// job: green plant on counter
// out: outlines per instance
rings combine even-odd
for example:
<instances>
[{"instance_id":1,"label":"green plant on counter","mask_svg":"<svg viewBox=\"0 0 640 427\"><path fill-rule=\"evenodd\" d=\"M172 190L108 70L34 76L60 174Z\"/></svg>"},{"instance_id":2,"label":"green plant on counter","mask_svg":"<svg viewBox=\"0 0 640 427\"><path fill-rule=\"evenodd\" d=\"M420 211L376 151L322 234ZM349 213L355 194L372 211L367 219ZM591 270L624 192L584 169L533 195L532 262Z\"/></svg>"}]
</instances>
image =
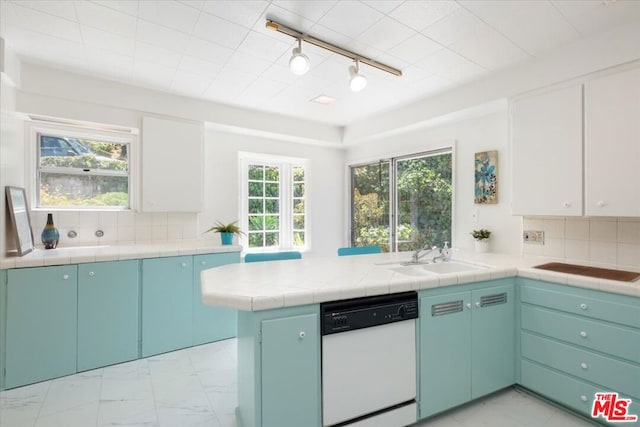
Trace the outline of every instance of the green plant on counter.
<instances>
[{"instance_id":1,"label":"green plant on counter","mask_svg":"<svg viewBox=\"0 0 640 427\"><path fill-rule=\"evenodd\" d=\"M216 224L202 234L209 232L226 233L232 233L237 235L241 235L246 234L236 225L237 221L228 224L224 224L217 220Z\"/></svg>"},{"instance_id":2,"label":"green plant on counter","mask_svg":"<svg viewBox=\"0 0 640 427\"><path fill-rule=\"evenodd\" d=\"M481 241L487 239L489 239L492 232L486 229L480 229L478 230L473 230L470 234L472 235L475 240Z\"/></svg>"}]
</instances>

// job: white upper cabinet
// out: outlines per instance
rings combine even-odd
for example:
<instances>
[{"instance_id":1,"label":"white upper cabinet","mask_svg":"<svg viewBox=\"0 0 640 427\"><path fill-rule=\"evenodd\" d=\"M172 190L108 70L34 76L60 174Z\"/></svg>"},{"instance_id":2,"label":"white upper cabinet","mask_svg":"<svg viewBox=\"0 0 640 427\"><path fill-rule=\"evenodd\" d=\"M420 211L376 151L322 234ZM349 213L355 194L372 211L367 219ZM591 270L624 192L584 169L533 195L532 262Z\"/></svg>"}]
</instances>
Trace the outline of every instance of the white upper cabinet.
<instances>
[{"instance_id":1,"label":"white upper cabinet","mask_svg":"<svg viewBox=\"0 0 640 427\"><path fill-rule=\"evenodd\" d=\"M585 82L585 214L589 216L640 216L640 69L633 69L602 76Z\"/></svg>"},{"instance_id":2,"label":"white upper cabinet","mask_svg":"<svg viewBox=\"0 0 640 427\"><path fill-rule=\"evenodd\" d=\"M513 190L512 197L512 213L516 215L543 215L576 216L582 215L582 191L583 187L582 164L582 85L576 83L512 99L510 105Z\"/></svg>"},{"instance_id":3,"label":"white upper cabinet","mask_svg":"<svg viewBox=\"0 0 640 427\"><path fill-rule=\"evenodd\" d=\"M156 117L144 116L143 120L142 139L142 211L149 212L201 212L203 205L203 124L198 122L183 121Z\"/></svg>"}]
</instances>

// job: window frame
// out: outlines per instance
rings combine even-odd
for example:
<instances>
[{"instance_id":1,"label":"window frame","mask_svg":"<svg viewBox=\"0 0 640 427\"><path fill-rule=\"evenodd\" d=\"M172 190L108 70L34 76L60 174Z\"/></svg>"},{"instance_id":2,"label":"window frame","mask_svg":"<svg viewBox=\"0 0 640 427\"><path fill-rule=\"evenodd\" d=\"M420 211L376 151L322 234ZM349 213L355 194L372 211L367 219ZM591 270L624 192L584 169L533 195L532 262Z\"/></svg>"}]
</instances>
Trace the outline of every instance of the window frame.
<instances>
[{"instance_id":1,"label":"window frame","mask_svg":"<svg viewBox=\"0 0 640 427\"><path fill-rule=\"evenodd\" d=\"M244 246L244 251L250 253L273 252L291 250L306 252L311 249L310 223L309 218L310 207L309 187L310 179L308 159L247 152L238 152L240 177L239 181L240 189L239 193L241 198L239 216L241 229L247 233L246 242ZM279 197L280 215L279 245L275 247L250 248L248 242L248 235L249 229L248 224L249 206L248 183L248 169L250 164L278 167L280 171L279 176ZM293 245L294 225L294 198L293 171L294 167L302 167L304 171L304 229L305 243L303 247ZM283 179L286 175L287 179Z\"/></svg>"},{"instance_id":2,"label":"window frame","mask_svg":"<svg viewBox=\"0 0 640 427\"><path fill-rule=\"evenodd\" d=\"M63 124L39 120L26 122L26 145L25 153L27 160L27 167L26 186L30 191L29 198L33 211L137 211L139 201L138 196L139 180L138 153L139 147L137 129L119 128L123 130L110 130L107 125L80 123L65 120ZM39 141L40 135L58 137L67 137L79 139L90 139L123 144L128 144L128 163L129 169L127 175L129 203L127 207L113 206L40 206L40 172L50 172L73 175L110 176L126 176L120 172L105 170L101 170L97 173L80 173L77 168L40 168L40 156Z\"/></svg>"},{"instance_id":3,"label":"window frame","mask_svg":"<svg viewBox=\"0 0 640 427\"><path fill-rule=\"evenodd\" d=\"M450 246L453 246L453 240L455 239L456 215L456 158L457 148L456 140L450 143L431 147L425 150L415 151L409 151L405 153L381 155L381 156L347 162L345 171L346 177L346 199L347 205L346 216L346 240L349 245L353 245L353 199L352 168L356 167L365 166L377 163L388 163L389 171L389 198L390 210L388 214L389 218L390 234L389 244L391 249L390 252L396 252L398 242L397 239L397 208L398 198L396 186L397 186L397 165L398 161L445 154L450 153L451 157L451 179L452 183L451 204L451 239Z\"/></svg>"}]
</instances>

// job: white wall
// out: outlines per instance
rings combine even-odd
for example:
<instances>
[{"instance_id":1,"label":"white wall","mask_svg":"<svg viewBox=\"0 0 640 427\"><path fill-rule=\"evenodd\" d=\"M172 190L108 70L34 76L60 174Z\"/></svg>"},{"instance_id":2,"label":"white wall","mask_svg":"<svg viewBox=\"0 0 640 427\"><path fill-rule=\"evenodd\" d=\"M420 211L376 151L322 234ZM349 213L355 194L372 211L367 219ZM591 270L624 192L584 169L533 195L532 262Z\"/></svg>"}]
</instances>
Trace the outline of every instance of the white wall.
<instances>
[{"instance_id":1,"label":"white wall","mask_svg":"<svg viewBox=\"0 0 640 427\"><path fill-rule=\"evenodd\" d=\"M344 151L339 149L294 143L229 133L207 128L205 138L205 208L200 219L200 230L204 231L217 221L230 222L239 219L240 200L238 151L241 151L310 159L307 188L309 218L307 220L311 235L311 249L308 255L335 255L337 248L342 245L344 204L343 200L344 184L343 168L344 162Z\"/></svg>"},{"instance_id":2,"label":"white wall","mask_svg":"<svg viewBox=\"0 0 640 427\"><path fill-rule=\"evenodd\" d=\"M24 158L22 121L16 112L16 97L17 91L16 87L19 83L20 63L11 52L5 49L4 42L0 38L0 55L1 61L0 72L1 76L0 99L0 224L0 254L4 254L6 250L16 250L15 237L11 231L10 220L6 213L6 207L5 186L11 186L24 187Z\"/></svg>"},{"instance_id":3,"label":"white wall","mask_svg":"<svg viewBox=\"0 0 640 427\"><path fill-rule=\"evenodd\" d=\"M520 253L520 240L521 218L512 216L510 212L510 192L511 179L509 167L508 134L506 104L505 103L500 111L484 116L432 128L419 130L350 147L347 151L346 162L351 163L425 151L451 145L455 140L455 152L454 177L455 181L452 243L453 247L473 249L473 239L469 234L472 229L487 228L493 232L491 246L491 251L515 254ZM499 150L499 203L494 205L474 205L474 153L489 150ZM479 221L473 223L471 213L477 209Z\"/></svg>"}]
</instances>

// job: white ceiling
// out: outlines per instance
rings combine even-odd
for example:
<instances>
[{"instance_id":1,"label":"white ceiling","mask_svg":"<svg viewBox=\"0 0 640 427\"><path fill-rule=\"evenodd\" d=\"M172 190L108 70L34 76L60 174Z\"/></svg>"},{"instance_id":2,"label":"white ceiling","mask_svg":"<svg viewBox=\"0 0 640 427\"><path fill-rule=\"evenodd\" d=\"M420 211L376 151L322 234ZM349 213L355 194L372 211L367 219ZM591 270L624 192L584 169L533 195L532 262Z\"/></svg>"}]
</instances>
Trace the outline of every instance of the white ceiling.
<instances>
[{"instance_id":1,"label":"white ceiling","mask_svg":"<svg viewBox=\"0 0 640 427\"><path fill-rule=\"evenodd\" d=\"M640 20L640 0L531 0L357 1L320 1L116 0L1 0L0 37L25 61L47 64L71 71L178 94L337 125L345 125L373 114L393 109L485 76L587 36ZM349 92L348 85L349 59L303 43L303 51L312 59L311 71L303 76L295 76L288 70L288 61L296 40L265 28L267 18L402 70L405 75L396 77L364 65L360 69L370 79L367 88L359 93ZM321 94L337 98L333 105L319 105L309 101Z\"/></svg>"}]
</instances>

